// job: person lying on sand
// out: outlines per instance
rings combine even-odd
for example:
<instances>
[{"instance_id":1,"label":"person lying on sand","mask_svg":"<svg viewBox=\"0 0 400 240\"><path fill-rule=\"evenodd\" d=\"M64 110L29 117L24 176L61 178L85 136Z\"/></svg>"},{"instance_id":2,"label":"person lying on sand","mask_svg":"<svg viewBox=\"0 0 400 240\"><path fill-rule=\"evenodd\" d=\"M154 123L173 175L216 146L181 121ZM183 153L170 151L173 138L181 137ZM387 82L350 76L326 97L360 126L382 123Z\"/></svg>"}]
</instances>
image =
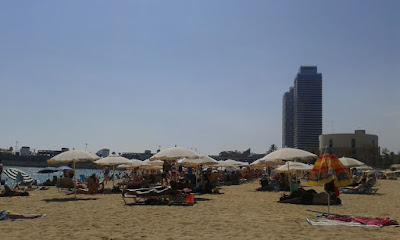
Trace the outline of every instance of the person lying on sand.
<instances>
[{"instance_id":1,"label":"person lying on sand","mask_svg":"<svg viewBox=\"0 0 400 240\"><path fill-rule=\"evenodd\" d=\"M41 217L45 217L48 215L44 214L23 214L15 213L11 211L6 210L2 210L1 212L0 210L0 220L10 220L27 219L32 219Z\"/></svg>"},{"instance_id":2,"label":"person lying on sand","mask_svg":"<svg viewBox=\"0 0 400 240\"><path fill-rule=\"evenodd\" d=\"M330 200L330 204L332 205L336 205L341 204L341 200L336 195L332 194L328 196L328 193L323 192L319 193L318 193L313 189L306 190L300 187L297 191L290 193L290 195L283 194L279 201L281 203L303 204L308 205L327 205L328 203L328 197Z\"/></svg>"},{"instance_id":3,"label":"person lying on sand","mask_svg":"<svg viewBox=\"0 0 400 240\"><path fill-rule=\"evenodd\" d=\"M6 185L4 185L4 190L0 193L0 197L4 197L19 196L29 196L29 193L24 190L19 190L14 188L15 190L12 189Z\"/></svg>"},{"instance_id":4,"label":"person lying on sand","mask_svg":"<svg viewBox=\"0 0 400 240\"><path fill-rule=\"evenodd\" d=\"M353 187L346 187L340 188L340 192L341 191L345 193L356 193L360 191L364 188L366 187L366 178L363 178L357 186Z\"/></svg>"}]
</instances>

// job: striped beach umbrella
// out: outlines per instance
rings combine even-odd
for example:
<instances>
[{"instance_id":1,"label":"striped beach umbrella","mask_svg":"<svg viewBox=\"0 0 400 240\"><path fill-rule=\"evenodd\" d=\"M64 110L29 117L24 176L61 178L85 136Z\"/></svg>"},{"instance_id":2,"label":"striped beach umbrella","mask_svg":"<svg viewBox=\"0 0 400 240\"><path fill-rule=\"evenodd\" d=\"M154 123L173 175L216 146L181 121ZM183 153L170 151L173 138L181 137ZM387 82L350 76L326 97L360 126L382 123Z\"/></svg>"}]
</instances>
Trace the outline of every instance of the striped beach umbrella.
<instances>
[{"instance_id":1,"label":"striped beach umbrella","mask_svg":"<svg viewBox=\"0 0 400 240\"><path fill-rule=\"evenodd\" d=\"M18 178L19 173L22 178L22 182L29 183L34 181L35 180L26 173L21 170L13 168L8 168L4 170L4 173L11 179L16 181L20 181Z\"/></svg>"},{"instance_id":2,"label":"striped beach umbrella","mask_svg":"<svg viewBox=\"0 0 400 240\"><path fill-rule=\"evenodd\" d=\"M327 147L323 154L318 158L309 174L308 183L310 185L319 186L324 185L333 181L336 188L337 187L346 186L352 184L353 180L349 171L336 156L335 154L330 154ZM328 191L328 213L330 213L330 194Z\"/></svg>"},{"instance_id":3,"label":"striped beach umbrella","mask_svg":"<svg viewBox=\"0 0 400 240\"><path fill-rule=\"evenodd\" d=\"M348 170L341 162L336 156L335 154L331 154L326 150L318 159L315 163L314 166L309 175L308 182L309 185L320 186L328 183L334 181L335 186L338 187L347 186L353 182L350 172Z\"/></svg>"}]
</instances>

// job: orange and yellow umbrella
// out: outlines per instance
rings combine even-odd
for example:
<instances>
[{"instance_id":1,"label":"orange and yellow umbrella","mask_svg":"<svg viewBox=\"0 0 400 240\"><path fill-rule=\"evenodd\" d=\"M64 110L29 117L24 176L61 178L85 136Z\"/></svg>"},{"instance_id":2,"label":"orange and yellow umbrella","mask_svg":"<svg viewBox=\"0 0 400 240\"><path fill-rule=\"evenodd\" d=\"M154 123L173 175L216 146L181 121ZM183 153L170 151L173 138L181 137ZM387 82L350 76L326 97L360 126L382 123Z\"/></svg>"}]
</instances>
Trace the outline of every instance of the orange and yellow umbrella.
<instances>
[{"instance_id":1,"label":"orange and yellow umbrella","mask_svg":"<svg viewBox=\"0 0 400 240\"><path fill-rule=\"evenodd\" d=\"M317 185L323 185L332 181L333 180L336 187L340 187L350 185L353 181L350 172L344 166L336 156L335 154L331 154L325 151L318 159L315 163L313 168L310 172L308 180L308 184L316 186Z\"/></svg>"}]
</instances>

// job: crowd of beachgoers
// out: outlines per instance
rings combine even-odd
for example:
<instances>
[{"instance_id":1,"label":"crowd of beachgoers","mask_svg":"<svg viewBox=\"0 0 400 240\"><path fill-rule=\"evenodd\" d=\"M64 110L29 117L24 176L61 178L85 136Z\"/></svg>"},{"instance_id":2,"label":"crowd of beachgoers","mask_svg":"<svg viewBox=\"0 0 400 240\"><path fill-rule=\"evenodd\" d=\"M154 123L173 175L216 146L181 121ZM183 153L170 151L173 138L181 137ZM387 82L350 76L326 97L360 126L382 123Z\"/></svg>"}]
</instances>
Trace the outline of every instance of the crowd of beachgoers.
<instances>
[{"instance_id":1,"label":"crowd of beachgoers","mask_svg":"<svg viewBox=\"0 0 400 240\"><path fill-rule=\"evenodd\" d=\"M115 171L108 166L103 169L101 174L75 175L75 169L64 167L61 176L59 174L38 185L35 181L24 182L21 174L17 174L14 187L4 184L1 190L2 202L1 220L13 220L41 218L43 222L50 223L59 228L67 224L70 229L67 233L75 239L83 239L100 237L106 239L122 239L134 235L138 238L142 236L153 238L184 238L179 231L168 232L165 228L173 228L177 225L187 225L183 220L189 213L194 221L202 224L205 218L214 223L208 227L213 234L200 230L201 234L185 229L193 238L202 239L203 236L225 238L220 231L226 227L233 229L235 225L231 220L239 216L248 225L261 219L277 230L283 225L288 224L293 230L284 233L268 232L257 227L243 228L239 231L233 230L231 238L249 236L256 238L283 236L290 237L297 236L293 231L301 232L309 225L341 225L352 226L356 225L367 226L398 226L397 221L388 217L400 217L400 211L389 211L389 207L400 207L397 178L400 172L393 171L363 170L349 167L346 171L351 178L345 186L337 186L334 179L321 186L314 186L309 184L311 170L278 170L279 166L271 167L256 165L222 167L217 164L186 166L175 161L164 160L147 167L128 166ZM105 225L105 234L94 232L81 235L76 235L80 230L68 224L69 220L79 222L79 224L88 223L92 226ZM141 219L132 223L123 223L131 228L116 234L112 227L117 228L120 217L128 219ZM316 220L306 219L306 205L320 213ZM159 208L164 205L177 205L192 206L188 208ZM369 201L376 201L380 210L366 207ZM327 215L327 210L321 206L331 205L334 209L335 214ZM159 231L150 230L144 223L150 220ZM58 233L51 228L46 228L50 237L54 237ZM35 237L40 233L21 231L27 236ZM361 232L352 229L347 236L355 236ZM20 238L19 234L12 232L10 239ZM389 238L395 234L391 229L386 232ZM130 211L125 206L138 206ZM69 211L66 218L59 217ZM349 216L353 214L357 216L367 216L363 218ZM143 208L142 205L153 205L149 208ZM3 225L15 230L15 226ZM325 233L327 239L334 236ZM104 215L111 219L103 221ZM302 232L305 236L316 236ZM168 223L163 222L164 217L168 219ZM299 224L291 222L304 222Z\"/></svg>"}]
</instances>

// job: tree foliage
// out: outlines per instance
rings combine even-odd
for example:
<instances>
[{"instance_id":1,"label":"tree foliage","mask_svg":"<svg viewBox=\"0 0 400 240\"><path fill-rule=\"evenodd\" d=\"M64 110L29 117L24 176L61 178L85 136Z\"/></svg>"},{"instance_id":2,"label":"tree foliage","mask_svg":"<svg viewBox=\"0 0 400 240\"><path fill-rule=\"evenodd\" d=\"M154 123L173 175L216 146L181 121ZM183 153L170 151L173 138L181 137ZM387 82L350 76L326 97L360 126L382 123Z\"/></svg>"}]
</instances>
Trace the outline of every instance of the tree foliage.
<instances>
[{"instance_id":1,"label":"tree foliage","mask_svg":"<svg viewBox=\"0 0 400 240\"><path fill-rule=\"evenodd\" d=\"M271 144L271 147L270 145L268 152L267 150L267 154L271 153L279 149L277 147L275 144Z\"/></svg>"}]
</instances>

